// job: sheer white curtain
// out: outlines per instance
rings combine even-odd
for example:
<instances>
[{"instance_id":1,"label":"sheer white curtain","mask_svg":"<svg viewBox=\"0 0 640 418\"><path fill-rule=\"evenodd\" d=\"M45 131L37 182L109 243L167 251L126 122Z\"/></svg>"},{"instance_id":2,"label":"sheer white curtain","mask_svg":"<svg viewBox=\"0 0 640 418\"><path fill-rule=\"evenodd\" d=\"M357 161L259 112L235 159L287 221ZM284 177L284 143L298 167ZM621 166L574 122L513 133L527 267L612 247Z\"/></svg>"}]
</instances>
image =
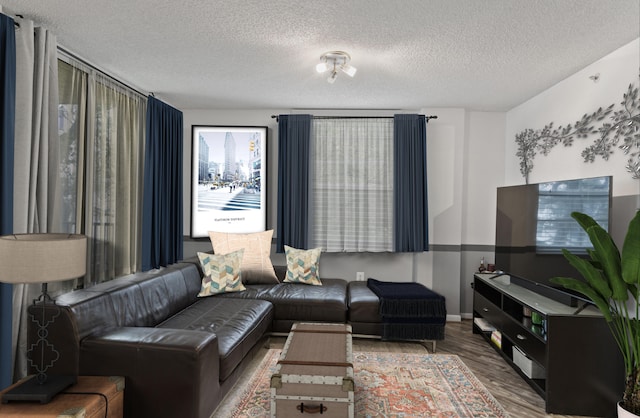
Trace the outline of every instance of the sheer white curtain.
<instances>
[{"instance_id":1,"label":"sheer white curtain","mask_svg":"<svg viewBox=\"0 0 640 418\"><path fill-rule=\"evenodd\" d=\"M60 145L57 126L58 84L56 41L55 35L41 27L34 28L34 23L27 19L15 18L20 25L16 32L16 93L15 157L14 174L14 233L64 232L61 215L61 200L59 190ZM14 316L13 321L14 370L14 379L22 377L27 373L26 354L26 329L27 319L26 308L40 293L40 285L15 285L13 295ZM51 283L48 290L53 296L72 289L74 281Z\"/></svg>"},{"instance_id":2,"label":"sheer white curtain","mask_svg":"<svg viewBox=\"0 0 640 418\"><path fill-rule=\"evenodd\" d=\"M86 187L82 198L84 211L83 228L89 240L88 256L90 263L85 282L85 287L139 270L140 261L140 232L142 204L143 159L144 135L147 98L96 72L89 74L88 113L88 133L85 157L78 171L85 174Z\"/></svg>"},{"instance_id":3,"label":"sheer white curtain","mask_svg":"<svg viewBox=\"0 0 640 418\"><path fill-rule=\"evenodd\" d=\"M312 247L321 247L328 252L374 252L393 251L393 119L389 118L318 118L313 120L311 162L311 214L310 243Z\"/></svg>"},{"instance_id":4,"label":"sheer white curtain","mask_svg":"<svg viewBox=\"0 0 640 418\"><path fill-rule=\"evenodd\" d=\"M61 140L67 148L63 166L65 173L62 180L63 212L65 222L72 226L73 231L80 231L89 237L88 255L89 268L81 286L85 287L137 271L139 266L141 198L144 133L144 125L146 110L146 98L74 59L64 55L59 62L59 82L60 100L58 120Z\"/></svg>"}]
</instances>

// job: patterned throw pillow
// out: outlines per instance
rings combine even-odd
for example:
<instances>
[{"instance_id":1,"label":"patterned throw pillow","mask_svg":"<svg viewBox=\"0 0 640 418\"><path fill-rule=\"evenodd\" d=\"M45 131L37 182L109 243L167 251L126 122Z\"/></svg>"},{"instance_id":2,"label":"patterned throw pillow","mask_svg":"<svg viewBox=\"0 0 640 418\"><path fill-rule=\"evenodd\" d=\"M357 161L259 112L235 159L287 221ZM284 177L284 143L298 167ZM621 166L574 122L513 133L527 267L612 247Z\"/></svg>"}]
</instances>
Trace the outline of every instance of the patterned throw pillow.
<instances>
[{"instance_id":1,"label":"patterned throw pillow","mask_svg":"<svg viewBox=\"0 0 640 418\"><path fill-rule=\"evenodd\" d=\"M204 297L222 293L243 291L247 289L242 285L240 266L244 250L243 249L224 255L198 252L197 254L204 272L201 289L197 297Z\"/></svg>"},{"instance_id":2,"label":"patterned throw pillow","mask_svg":"<svg viewBox=\"0 0 640 418\"><path fill-rule=\"evenodd\" d=\"M210 231L209 234L213 249L216 254L224 254L241 249L245 250L241 265L243 284L275 284L279 283L272 263L270 258L273 230L269 230L264 232L252 233L229 233Z\"/></svg>"},{"instance_id":3,"label":"patterned throw pillow","mask_svg":"<svg viewBox=\"0 0 640 418\"><path fill-rule=\"evenodd\" d=\"M319 260L321 253L321 248L317 248L308 250L302 250L293 248L285 245L284 247L287 263L287 273L284 282L291 283L300 283L312 285L322 285L319 274Z\"/></svg>"}]
</instances>

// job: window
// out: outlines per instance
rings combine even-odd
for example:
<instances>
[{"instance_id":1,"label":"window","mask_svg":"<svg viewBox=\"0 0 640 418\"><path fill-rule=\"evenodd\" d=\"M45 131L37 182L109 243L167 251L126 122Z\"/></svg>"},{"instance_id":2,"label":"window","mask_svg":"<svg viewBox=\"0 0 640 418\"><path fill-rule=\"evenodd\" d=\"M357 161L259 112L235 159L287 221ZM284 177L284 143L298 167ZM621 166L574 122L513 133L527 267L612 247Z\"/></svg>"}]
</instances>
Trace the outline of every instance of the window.
<instances>
[{"instance_id":1,"label":"window","mask_svg":"<svg viewBox=\"0 0 640 418\"><path fill-rule=\"evenodd\" d=\"M426 116L416 114L397 114L392 118L342 117L316 117L305 115L280 115L278 135L279 140L278 161L278 230L276 248L281 253L286 245L300 248L319 247L328 252L417 252L428 251L428 238Z\"/></svg>"},{"instance_id":2,"label":"window","mask_svg":"<svg viewBox=\"0 0 640 418\"><path fill-rule=\"evenodd\" d=\"M592 247L588 236L581 227L571 216L571 212L581 212L589 215L608 231L610 188L610 177L599 177L576 180L541 183L538 187L538 207L537 216L536 247L538 253L555 253L560 252L562 248L575 249L583 249Z\"/></svg>"},{"instance_id":3,"label":"window","mask_svg":"<svg viewBox=\"0 0 640 418\"><path fill-rule=\"evenodd\" d=\"M59 60L59 95L58 122L64 159L61 165L63 212L64 221L69 231L86 234L90 242L88 253L90 270L85 277L84 287L136 271L139 267L141 200L143 150L146 107L146 98L108 77L69 58Z\"/></svg>"},{"instance_id":4,"label":"window","mask_svg":"<svg viewBox=\"0 0 640 418\"><path fill-rule=\"evenodd\" d=\"M84 146L86 111L87 73L76 69L65 62L59 61L58 69L59 85L58 128L61 149L60 158L60 177L62 204L63 229L71 233L80 233L78 214L82 212L77 207L78 193L82 193L81 188L82 176L78 177L78 169L80 158L84 153Z\"/></svg>"},{"instance_id":5,"label":"window","mask_svg":"<svg viewBox=\"0 0 640 418\"><path fill-rule=\"evenodd\" d=\"M312 247L320 247L329 252L393 251L393 118L341 118L321 119L314 119L312 126L310 212L310 239Z\"/></svg>"}]
</instances>

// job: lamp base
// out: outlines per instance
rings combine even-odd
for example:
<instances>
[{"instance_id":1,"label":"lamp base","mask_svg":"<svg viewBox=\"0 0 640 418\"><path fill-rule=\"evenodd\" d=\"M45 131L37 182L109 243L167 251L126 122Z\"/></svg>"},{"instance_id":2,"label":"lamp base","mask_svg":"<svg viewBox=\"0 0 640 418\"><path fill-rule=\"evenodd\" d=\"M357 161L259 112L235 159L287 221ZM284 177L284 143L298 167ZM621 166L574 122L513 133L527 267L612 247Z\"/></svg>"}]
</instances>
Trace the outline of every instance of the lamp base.
<instances>
[{"instance_id":1,"label":"lamp base","mask_svg":"<svg viewBox=\"0 0 640 418\"><path fill-rule=\"evenodd\" d=\"M12 389L2 394L2 403L7 403L11 401L18 401L37 402L44 404L50 402L53 397L66 388L77 383L77 379L75 376L57 375L49 375L44 383L39 383L37 377L33 376L22 382Z\"/></svg>"}]
</instances>

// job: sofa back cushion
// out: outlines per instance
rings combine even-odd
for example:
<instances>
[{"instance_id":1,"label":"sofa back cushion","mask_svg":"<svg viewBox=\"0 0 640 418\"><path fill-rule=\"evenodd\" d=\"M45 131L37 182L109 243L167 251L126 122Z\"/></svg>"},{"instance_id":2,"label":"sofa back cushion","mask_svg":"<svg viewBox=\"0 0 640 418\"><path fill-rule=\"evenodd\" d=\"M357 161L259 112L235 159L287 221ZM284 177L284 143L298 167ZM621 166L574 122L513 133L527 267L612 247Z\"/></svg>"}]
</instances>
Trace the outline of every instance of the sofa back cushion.
<instances>
[{"instance_id":1,"label":"sofa back cushion","mask_svg":"<svg viewBox=\"0 0 640 418\"><path fill-rule=\"evenodd\" d=\"M61 295L56 301L59 306L64 307L69 321L74 322L78 333L76 337L79 341L90 335L98 335L110 328L128 326L141 326L152 327L193 303L200 288L201 278L196 266L189 263L178 263L162 269L148 272L136 273L96 285L92 287Z\"/></svg>"}]
</instances>

